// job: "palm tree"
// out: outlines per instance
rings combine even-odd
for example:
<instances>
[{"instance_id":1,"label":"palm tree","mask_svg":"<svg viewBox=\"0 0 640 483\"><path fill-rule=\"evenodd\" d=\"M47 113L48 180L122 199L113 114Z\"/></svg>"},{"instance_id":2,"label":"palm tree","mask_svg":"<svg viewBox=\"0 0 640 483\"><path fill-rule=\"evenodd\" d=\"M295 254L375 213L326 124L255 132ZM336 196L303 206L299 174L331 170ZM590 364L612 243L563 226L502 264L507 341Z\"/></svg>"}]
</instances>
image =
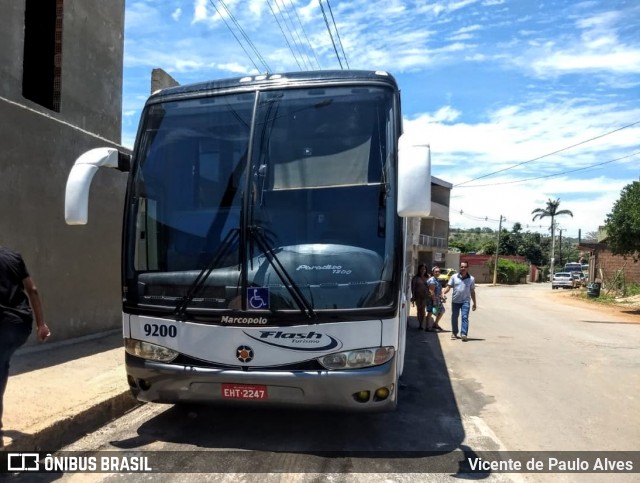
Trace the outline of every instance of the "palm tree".
<instances>
[{"instance_id":1,"label":"palm tree","mask_svg":"<svg viewBox=\"0 0 640 483\"><path fill-rule=\"evenodd\" d=\"M568 215L573 217L573 213L569 210L557 210L560 203L560 199L556 199L555 201L548 199L546 208L538 208L532 211L532 214L534 214L533 221L547 217L551 217L551 225L550 227L552 240L550 272L552 276L554 272L555 230L555 217L561 215Z\"/></svg>"}]
</instances>

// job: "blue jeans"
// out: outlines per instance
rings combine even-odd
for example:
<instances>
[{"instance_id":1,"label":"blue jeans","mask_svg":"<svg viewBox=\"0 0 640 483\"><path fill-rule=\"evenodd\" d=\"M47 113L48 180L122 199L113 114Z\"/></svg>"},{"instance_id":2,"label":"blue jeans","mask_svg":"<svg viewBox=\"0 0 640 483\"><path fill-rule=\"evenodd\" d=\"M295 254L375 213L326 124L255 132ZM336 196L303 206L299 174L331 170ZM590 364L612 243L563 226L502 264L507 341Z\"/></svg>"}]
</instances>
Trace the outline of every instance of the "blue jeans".
<instances>
[{"instance_id":1,"label":"blue jeans","mask_svg":"<svg viewBox=\"0 0 640 483\"><path fill-rule=\"evenodd\" d=\"M0 319L0 437L2 433L3 398L7 383L9 374L10 360L15 351L27 341L32 329L32 324L20 321L19 323L16 316L12 316L7 315L4 319Z\"/></svg>"},{"instance_id":2,"label":"blue jeans","mask_svg":"<svg viewBox=\"0 0 640 483\"><path fill-rule=\"evenodd\" d=\"M452 311L451 320L452 334L457 335L458 333L458 320L460 312L462 313L462 322L460 334L461 336L465 336L468 334L469 322L470 300L469 302L468 300L462 303L456 303L452 302Z\"/></svg>"}]
</instances>

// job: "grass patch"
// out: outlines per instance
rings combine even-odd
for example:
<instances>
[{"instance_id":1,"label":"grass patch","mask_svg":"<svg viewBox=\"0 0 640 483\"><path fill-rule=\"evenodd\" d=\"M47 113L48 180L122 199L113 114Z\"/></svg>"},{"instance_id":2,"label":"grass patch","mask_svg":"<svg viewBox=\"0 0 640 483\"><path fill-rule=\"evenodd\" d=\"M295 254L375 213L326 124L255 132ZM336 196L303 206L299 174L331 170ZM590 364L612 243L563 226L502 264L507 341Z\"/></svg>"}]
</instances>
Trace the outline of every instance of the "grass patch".
<instances>
[{"instance_id":1,"label":"grass patch","mask_svg":"<svg viewBox=\"0 0 640 483\"><path fill-rule=\"evenodd\" d=\"M580 291L572 293L572 296L577 297L581 299L598 303L605 305L617 304L620 302L616 302L616 297L612 294L606 294L602 290L599 297L592 297L588 296L586 289L580 289Z\"/></svg>"},{"instance_id":2,"label":"grass patch","mask_svg":"<svg viewBox=\"0 0 640 483\"><path fill-rule=\"evenodd\" d=\"M630 283L626 288L627 295L630 296L640 295L640 284L634 283Z\"/></svg>"}]
</instances>

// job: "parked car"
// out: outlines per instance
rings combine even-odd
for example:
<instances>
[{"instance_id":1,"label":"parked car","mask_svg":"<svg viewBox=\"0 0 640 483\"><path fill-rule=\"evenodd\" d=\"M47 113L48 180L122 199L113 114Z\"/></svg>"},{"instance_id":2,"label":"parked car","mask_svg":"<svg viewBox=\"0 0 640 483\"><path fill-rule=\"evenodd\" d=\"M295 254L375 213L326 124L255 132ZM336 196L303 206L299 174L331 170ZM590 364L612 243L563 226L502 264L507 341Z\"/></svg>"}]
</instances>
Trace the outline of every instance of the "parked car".
<instances>
[{"instance_id":1,"label":"parked car","mask_svg":"<svg viewBox=\"0 0 640 483\"><path fill-rule=\"evenodd\" d=\"M571 289L575 287L574 277L573 279L572 273L568 272L558 272L553 275L552 282L552 289L556 289L560 287L565 288L569 288Z\"/></svg>"},{"instance_id":2,"label":"parked car","mask_svg":"<svg viewBox=\"0 0 640 483\"><path fill-rule=\"evenodd\" d=\"M457 273L456 269L450 268L441 268L439 277L438 278L439 281L442 286L446 286L451 277Z\"/></svg>"},{"instance_id":3,"label":"parked car","mask_svg":"<svg viewBox=\"0 0 640 483\"><path fill-rule=\"evenodd\" d=\"M584 273L582 272L571 272L572 276L574 280L574 286L578 287L582 286L586 286L586 283L587 279Z\"/></svg>"}]
</instances>

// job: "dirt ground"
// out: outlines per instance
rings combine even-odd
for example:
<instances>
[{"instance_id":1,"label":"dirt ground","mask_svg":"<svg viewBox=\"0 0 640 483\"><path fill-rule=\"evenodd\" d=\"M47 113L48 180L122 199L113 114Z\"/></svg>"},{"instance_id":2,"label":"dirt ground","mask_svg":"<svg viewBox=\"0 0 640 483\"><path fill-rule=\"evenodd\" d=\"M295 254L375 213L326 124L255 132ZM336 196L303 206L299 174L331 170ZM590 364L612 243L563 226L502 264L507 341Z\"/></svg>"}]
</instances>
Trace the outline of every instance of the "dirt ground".
<instances>
[{"instance_id":1,"label":"dirt ground","mask_svg":"<svg viewBox=\"0 0 640 483\"><path fill-rule=\"evenodd\" d=\"M616 303L605 303L599 302L594 299L583 298L583 295L587 293L585 288L580 289L566 290L567 289L550 290L550 296L564 303L583 307L587 306L593 310L608 314L614 313L630 323L635 323L640 324L640 295L624 298L626 299L616 299Z\"/></svg>"}]
</instances>

